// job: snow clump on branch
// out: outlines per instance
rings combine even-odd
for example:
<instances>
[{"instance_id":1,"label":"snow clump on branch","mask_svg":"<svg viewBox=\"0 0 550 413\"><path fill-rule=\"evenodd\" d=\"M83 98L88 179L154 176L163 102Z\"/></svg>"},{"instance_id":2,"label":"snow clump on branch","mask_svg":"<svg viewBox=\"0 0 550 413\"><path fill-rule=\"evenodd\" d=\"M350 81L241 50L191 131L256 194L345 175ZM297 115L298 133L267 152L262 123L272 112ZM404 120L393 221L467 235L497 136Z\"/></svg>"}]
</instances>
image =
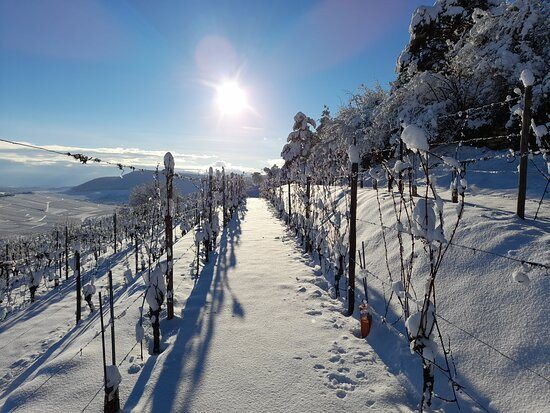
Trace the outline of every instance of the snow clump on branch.
<instances>
[{"instance_id":1,"label":"snow clump on branch","mask_svg":"<svg viewBox=\"0 0 550 413\"><path fill-rule=\"evenodd\" d=\"M420 151L427 152L429 148L427 137L425 131L419 127L415 125L407 125L403 130L401 134L401 139L408 149L416 153Z\"/></svg>"}]
</instances>

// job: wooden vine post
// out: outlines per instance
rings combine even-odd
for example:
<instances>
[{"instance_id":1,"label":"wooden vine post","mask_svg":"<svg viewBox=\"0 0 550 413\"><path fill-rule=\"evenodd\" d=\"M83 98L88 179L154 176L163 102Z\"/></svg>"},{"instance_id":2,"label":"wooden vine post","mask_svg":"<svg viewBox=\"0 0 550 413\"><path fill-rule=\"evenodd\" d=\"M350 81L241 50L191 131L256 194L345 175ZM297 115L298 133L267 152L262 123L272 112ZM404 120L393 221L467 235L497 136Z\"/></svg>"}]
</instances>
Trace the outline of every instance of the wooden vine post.
<instances>
[{"instance_id":1,"label":"wooden vine post","mask_svg":"<svg viewBox=\"0 0 550 413\"><path fill-rule=\"evenodd\" d=\"M208 254L213 251L213 234L212 230L213 214L213 168L211 167L209 168L208 183L208 221L209 225L208 236L207 255Z\"/></svg>"},{"instance_id":2,"label":"wooden vine post","mask_svg":"<svg viewBox=\"0 0 550 413\"><path fill-rule=\"evenodd\" d=\"M222 199L223 219L223 226L225 227L227 224L226 200L226 181L225 170L223 166L222 167Z\"/></svg>"},{"instance_id":3,"label":"wooden vine post","mask_svg":"<svg viewBox=\"0 0 550 413\"><path fill-rule=\"evenodd\" d=\"M387 172L386 171L387 179L387 184L388 192L391 192L393 188L393 183L394 179L391 173Z\"/></svg>"},{"instance_id":4,"label":"wooden vine post","mask_svg":"<svg viewBox=\"0 0 550 413\"><path fill-rule=\"evenodd\" d=\"M105 392L104 403L104 411L108 410L107 409L108 398L107 381L106 355L105 342L105 333L103 313L103 306L102 293L100 292L98 293L99 297L100 317L101 327L102 349L103 372L104 374L104 388Z\"/></svg>"},{"instance_id":5,"label":"wooden vine post","mask_svg":"<svg viewBox=\"0 0 550 413\"><path fill-rule=\"evenodd\" d=\"M114 252L116 255L117 251L117 220L116 211L113 215L113 227L114 245Z\"/></svg>"},{"instance_id":6,"label":"wooden vine post","mask_svg":"<svg viewBox=\"0 0 550 413\"><path fill-rule=\"evenodd\" d=\"M517 214L520 218L525 219L525 203L526 197L527 175L528 151L529 132L531 125L532 107L532 85L526 85L524 93L524 105L522 119L522 123L520 147L519 178L517 202Z\"/></svg>"},{"instance_id":7,"label":"wooden vine post","mask_svg":"<svg viewBox=\"0 0 550 413\"><path fill-rule=\"evenodd\" d=\"M202 241L197 238L196 239L196 244L197 248L196 253L196 279L198 279L200 267L200 246L201 242ZM198 234L201 230L201 213L199 210L199 202L197 198L197 204L196 208L197 214L196 213L197 219L197 223L196 221L197 228L197 232Z\"/></svg>"},{"instance_id":8,"label":"wooden vine post","mask_svg":"<svg viewBox=\"0 0 550 413\"><path fill-rule=\"evenodd\" d=\"M113 289L112 272L110 269L108 274L109 282L109 296L111 327L111 334L112 356L112 365L116 370L115 328L114 322L115 320L114 314ZM110 413L114 413L120 410L119 390L117 385L115 389L106 389L110 391L106 400L105 411Z\"/></svg>"},{"instance_id":9,"label":"wooden vine post","mask_svg":"<svg viewBox=\"0 0 550 413\"><path fill-rule=\"evenodd\" d=\"M233 171L230 175L230 219L232 218L234 210L234 202L235 182L234 175Z\"/></svg>"},{"instance_id":10,"label":"wooden vine post","mask_svg":"<svg viewBox=\"0 0 550 413\"><path fill-rule=\"evenodd\" d=\"M138 252L138 226L136 225L134 229L134 238L135 258L135 272L136 276L139 270L138 263L139 259Z\"/></svg>"},{"instance_id":11,"label":"wooden vine post","mask_svg":"<svg viewBox=\"0 0 550 413\"><path fill-rule=\"evenodd\" d=\"M173 227L172 223L173 203L173 191L174 159L171 153L167 152L164 157L164 162L166 178L166 186L167 198L165 212L165 241L167 262L166 269L167 295L167 319L172 319L174 315L173 292Z\"/></svg>"},{"instance_id":12,"label":"wooden vine post","mask_svg":"<svg viewBox=\"0 0 550 413\"><path fill-rule=\"evenodd\" d=\"M66 224L65 229L65 270L66 280L68 280L69 274L68 252L68 242L69 238L68 233L68 227Z\"/></svg>"},{"instance_id":13,"label":"wooden vine post","mask_svg":"<svg viewBox=\"0 0 550 413\"><path fill-rule=\"evenodd\" d=\"M451 196L451 202L454 203L458 203L458 189L456 185L456 182L459 178L459 176L456 171L453 170L452 174L451 175L451 179L453 183L452 187Z\"/></svg>"},{"instance_id":14,"label":"wooden vine post","mask_svg":"<svg viewBox=\"0 0 550 413\"><path fill-rule=\"evenodd\" d=\"M412 196L418 196L418 190L416 182L416 157L413 152L412 157L412 169L410 175L409 173L409 177L411 185L411 190Z\"/></svg>"},{"instance_id":15,"label":"wooden vine post","mask_svg":"<svg viewBox=\"0 0 550 413\"><path fill-rule=\"evenodd\" d=\"M56 230L56 248L58 264L59 264L58 267L61 268L60 263L61 258L59 252L60 248L59 235L59 230ZM59 280L61 276L61 273L59 277L55 276L54 277L54 286L57 287L59 286ZM57 268L55 268L53 273L57 273Z\"/></svg>"},{"instance_id":16,"label":"wooden vine post","mask_svg":"<svg viewBox=\"0 0 550 413\"><path fill-rule=\"evenodd\" d=\"M75 249L74 257L75 263L76 287L76 323L78 324L81 320L81 285L80 262L80 248L77 246Z\"/></svg>"},{"instance_id":17,"label":"wooden vine post","mask_svg":"<svg viewBox=\"0 0 550 413\"><path fill-rule=\"evenodd\" d=\"M351 189L350 212L349 248L348 282L348 316L352 316L354 312L355 302L355 281L356 259L356 227L357 205L357 188L358 174L359 156L354 142L354 145L350 146L349 154L351 163Z\"/></svg>"},{"instance_id":18,"label":"wooden vine post","mask_svg":"<svg viewBox=\"0 0 550 413\"><path fill-rule=\"evenodd\" d=\"M59 280L63 279L62 278L62 254L60 251L58 254L58 262Z\"/></svg>"}]
</instances>

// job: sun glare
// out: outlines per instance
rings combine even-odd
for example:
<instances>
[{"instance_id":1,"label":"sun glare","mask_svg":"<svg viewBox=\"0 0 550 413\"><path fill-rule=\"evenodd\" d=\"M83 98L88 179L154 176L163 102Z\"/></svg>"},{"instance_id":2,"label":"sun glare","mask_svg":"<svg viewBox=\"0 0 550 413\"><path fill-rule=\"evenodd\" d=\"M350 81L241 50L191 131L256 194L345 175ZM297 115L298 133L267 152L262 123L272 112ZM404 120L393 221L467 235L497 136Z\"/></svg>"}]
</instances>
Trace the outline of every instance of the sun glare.
<instances>
[{"instance_id":1,"label":"sun glare","mask_svg":"<svg viewBox=\"0 0 550 413\"><path fill-rule=\"evenodd\" d=\"M217 93L216 98L216 102L221 113L223 115L235 116L241 114L248 106L245 92L234 80L229 82L226 82L216 87Z\"/></svg>"}]
</instances>

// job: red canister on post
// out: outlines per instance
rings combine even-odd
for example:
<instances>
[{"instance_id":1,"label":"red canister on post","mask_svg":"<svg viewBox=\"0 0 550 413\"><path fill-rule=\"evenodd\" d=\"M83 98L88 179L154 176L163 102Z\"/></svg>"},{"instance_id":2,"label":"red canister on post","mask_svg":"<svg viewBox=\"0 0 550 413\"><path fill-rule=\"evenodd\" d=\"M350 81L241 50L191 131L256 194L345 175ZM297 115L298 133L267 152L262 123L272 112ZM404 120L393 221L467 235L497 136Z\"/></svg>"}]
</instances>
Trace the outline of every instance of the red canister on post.
<instances>
[{"instance_id":1,"label":"red canister on post","mask_svg":"<svg viewBox=\"0 0 550 413\"><path fill-rule=\"evenodd\" d=\"M359 305L360 314L361 334L361 338L365 338L369 335L371 327L372 321L372 316L368 310L368 306L366 302L364 301Z\"/></svg>"}]
</instances>

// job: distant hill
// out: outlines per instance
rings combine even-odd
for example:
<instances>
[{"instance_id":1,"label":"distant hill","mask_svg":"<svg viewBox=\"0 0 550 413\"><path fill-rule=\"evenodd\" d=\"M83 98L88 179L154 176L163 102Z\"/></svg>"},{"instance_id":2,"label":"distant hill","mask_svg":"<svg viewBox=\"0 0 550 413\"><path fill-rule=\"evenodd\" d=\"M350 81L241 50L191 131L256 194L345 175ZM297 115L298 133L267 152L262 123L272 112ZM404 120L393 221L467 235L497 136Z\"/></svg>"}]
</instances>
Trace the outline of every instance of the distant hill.
<instances>
[{"instance_id":1,"label":"distant hill","mask_svg":"<svg viewBox=\"0 0 550 413\"><path fill-rule=\"evenodd\" d=\"M69 195L78 196L94 202L109 203L127 203L132 189L143 184L154 181L154 173L149 171L135 171L119 177L106 177L96 178L69 189L65 193ZM196 191L196 188L191 181L183 179L174 179L174 186L182 196ZM163 174L159 174L161 181L165 179Z\"/></svg>"}]
</instances>

